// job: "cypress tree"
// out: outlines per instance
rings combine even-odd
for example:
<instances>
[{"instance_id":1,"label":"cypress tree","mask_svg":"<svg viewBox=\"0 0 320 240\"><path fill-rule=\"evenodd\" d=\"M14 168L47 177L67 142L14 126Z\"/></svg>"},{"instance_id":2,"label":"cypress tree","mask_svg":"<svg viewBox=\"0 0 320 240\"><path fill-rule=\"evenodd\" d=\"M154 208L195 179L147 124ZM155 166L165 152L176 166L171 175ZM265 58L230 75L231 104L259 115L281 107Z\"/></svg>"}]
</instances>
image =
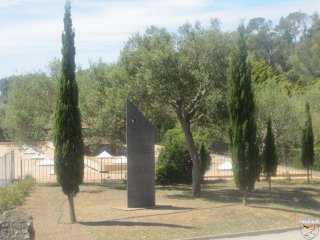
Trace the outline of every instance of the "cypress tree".
<instances>
[{"instance_id":1,"label":"cypress tree","mask_svg":"<svg viewBox=\"0 0 320 240\"><path fill-rule=\"evenodd\" d=\"M244 33L245 33L245 29L243 25L240 25L238 29L239 37L237 40L237 44L231 56L230 62L230 66L228 70L228 95L227 99L229 116L229 128L228 132L229 136L231 155L233 166L233 173L236 186L243 194L243 204L246 206L247 192L252 190L253 188L259 172L258 150L256 142L256 125L254 111L255 113L255 105L251 82L251 72L247 62L247 50Z\"/></svg>"},{"instance_id":2,"label":"cypress tree","mask_svg":"<svg viewBox=\"0 0 320 240\"><path fill-rule=\"evenodd\" d=\"M313 166L314 160L314 139L312 123L312 119L311 117L309 103L307 102L305 107L306 111L306 120L304 128L302 132L302 137L301 158L303 166L307 169L307 178L309 184L310 182L309 175L309 171L312 166Z\"/></svg>"},{"instance_id":3,"label":"cypress tree","mask_svg":"<svg viewBox=\"0 0 320 240\"><path fill-rule=\"evenodd\" d=\"M78 104L78 89L75 77L75 59L74 32L72 28L71 9L70 3L68 0L65 5L64 22L64 31L62 35L62 49L61 74L59 82L57 101L55 111L54 127L53 132L55 151L54 150L55 170L58 182L62 188L63 193L68 196L71 223L77 222L74 207L73 198L79 191L79 185L83 182L84 162L84 145L82 136L81 119Z\"/></svg>"},{"instance_id":4,"label":"cypress tree","mask_svg":"<svg viewBox=\"0 0 320 240\"><path fill-rule=\"evenodd\" d=\"M263 163L263 170L266 175L267 179L269 183L269 196L271 196L271 176L275 176L276 174L278 162L277 157L276 148L274 140L274 136L272 130L272 125L271 120L269 117L267 124L267 133L264 141L263 156L262 155Z\"/></svg>"}]
</instances>

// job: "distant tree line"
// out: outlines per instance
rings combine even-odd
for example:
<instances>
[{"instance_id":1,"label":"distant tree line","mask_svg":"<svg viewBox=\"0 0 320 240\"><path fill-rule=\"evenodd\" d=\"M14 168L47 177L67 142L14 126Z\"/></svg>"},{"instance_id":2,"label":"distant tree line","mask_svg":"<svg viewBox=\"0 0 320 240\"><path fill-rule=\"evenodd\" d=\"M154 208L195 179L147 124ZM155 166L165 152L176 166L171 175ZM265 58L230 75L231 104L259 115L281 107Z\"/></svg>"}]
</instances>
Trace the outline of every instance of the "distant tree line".
<instances>
[{"instance_id":1,"label":"distant tree line","mask_svg":"<svg viewBox=\"0 0 320 240\"><path fill-rule=\"evenodd\" d=\"M79 91L79 106L82 118L89 126L83 133L87 144L97 144L102 140L106 140L115 146L123 144L125 140L125 120L124 101L126 97L131 99L155 126L157 142L162 142L166 132L180 124L186 140L187 148L193 163L193 196L200 194L201 166L194 139L195 134L201 135L208 147L214 140L229 141L228 133L230 116L227 107L228 70L231 66L229 59L234 53L234 47L238 38L238 32L221 32L219 19L212 19L209 27L203 27L200 22L188 23L181 26L173 33L163 28L151 26L143 33L136 33L129 38L121 52L119 59L114 64L101 61L91 62L89 69L75 68ZM317 147L320 142L320 108L318 98L320 91L320 18L318 12L310 15L300 12L295 12L281 18L275 26L270 20L259 17L251 19L243 27L243 35L247 50L247 61L254 97L257 138L257 148L262 149L264 139L266 135L268 119L271 118L276 147L297 148L301 146L301 130L304 125L304 106L308 99L312 116L314 143ZM37 145L39 141L52 140L53 115L56 102L58 81L61 70L60 60L55 59L49 63L49 73L37 72L13 76L0 80L0 136L2 140L12 140L20 144Z\"/></svg>"}]
</instances>

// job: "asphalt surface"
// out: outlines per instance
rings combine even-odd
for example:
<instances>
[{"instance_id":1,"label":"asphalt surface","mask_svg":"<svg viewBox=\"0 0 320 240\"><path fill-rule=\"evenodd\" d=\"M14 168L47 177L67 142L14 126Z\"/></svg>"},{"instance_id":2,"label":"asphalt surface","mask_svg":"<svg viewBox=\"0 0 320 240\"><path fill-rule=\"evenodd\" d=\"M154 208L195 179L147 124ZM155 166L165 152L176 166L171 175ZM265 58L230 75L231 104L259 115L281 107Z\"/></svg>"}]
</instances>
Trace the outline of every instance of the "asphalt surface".
<instances>
[{"instance_id":1,"label":"asphalt surface","mask_svg":"<svg viewBox=\"0 0 320 240\"><path fill-rule=\"evenodd\" d=\"M300 230L294 230L292 231L285 232L281 233L265 234L264 234L256 236L248 236L232 238L221 238L217 240L228 240L232 239L239 240L303 240L307 239L305 238L301 235ZM313 239L320 239L319 236L318 236ZM211 238L207 239L209 240Z\"/></svg>"},{"instance_id":2,"label":"asphalt surface","mask_svg":"<svg viewBox=\"0 0 320 240\"><path fill-rule=\"evenodd\" d=\"M304 235L306 236L302 236L302 235L299 228L291 227L293 228L283 229L278 229L270 230L270 232L266 231L254 232L243 233L233 234L222 236L207 236L194 238L182 239L185 240L238 240L319 240L320 238L319 228L316 230L311 230L313 231L306 230L306 232L302 229Z\"/></svg>"}]
</instances>

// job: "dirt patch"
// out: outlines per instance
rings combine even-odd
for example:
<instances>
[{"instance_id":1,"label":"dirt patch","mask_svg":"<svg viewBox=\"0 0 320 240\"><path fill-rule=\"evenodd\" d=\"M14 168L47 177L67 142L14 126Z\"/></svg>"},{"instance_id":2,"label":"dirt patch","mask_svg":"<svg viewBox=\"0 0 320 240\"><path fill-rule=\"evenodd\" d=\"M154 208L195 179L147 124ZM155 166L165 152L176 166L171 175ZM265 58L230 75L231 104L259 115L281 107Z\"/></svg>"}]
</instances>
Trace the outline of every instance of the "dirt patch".
<instances>
[{"instance_id":1,"label":"dirt patch","mask_svg":"<svg viewBox=\"0 0 320 240\"><path fill-rule=\"evenodd\" d=\"M132 239L171 239L246 231L263 230L297 225L297 219L309 216L316 216L316 209L318 205L319 195L314 193L319 189L319 184L304 189L299 185L295 184L291 185L275 184L274 200L270 201L266 198L265 188L268 183L258 183L259 189L252 194L249 206L241 206L241 195L232 187L232 183L224 183L220 184L211 184L204 187L202 199L195 199L189 198L190 188L185 186L178 186L158 188L156 194L157 204L164 206L159 208L133 211L123 211L114 207L126 207L126 191L122 189L111 189L101 186L94 185L81 187L81 191L75 199L75 202L78 224L69 224L68 206L66 199L59 186L39 186L34 189L23 208L34 217L34 223L37 239L71 240L75 239L79 240L86 239L90 240L111 239L127 240ZM296 207L290 201L291 196L306 197ZM286 202L285 195L289 196Z\"/></svg>"}]
</instances>

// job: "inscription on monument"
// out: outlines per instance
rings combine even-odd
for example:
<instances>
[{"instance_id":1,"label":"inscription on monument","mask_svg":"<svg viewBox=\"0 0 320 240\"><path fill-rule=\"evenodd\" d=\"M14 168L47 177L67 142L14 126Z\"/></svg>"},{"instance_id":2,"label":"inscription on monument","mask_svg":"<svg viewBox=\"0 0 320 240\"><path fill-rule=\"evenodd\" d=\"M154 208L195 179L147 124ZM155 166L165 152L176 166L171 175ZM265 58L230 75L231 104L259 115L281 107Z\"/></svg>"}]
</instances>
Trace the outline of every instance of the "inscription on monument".
<instances>
[{"instance_id":1,"label":"inscription on monument","mask_svg":"<svg viewBox=\"0 0 320 240\"><path fill-rule=\"evenodd\" d=\"M127 203L128 208L149 207L155 205L155 169L154 146L154 129L152 125L141 113L134 105L134 104L127 99L127 155L128 163L127 186L128 190Z\"/></svg>"}]
</instances>

